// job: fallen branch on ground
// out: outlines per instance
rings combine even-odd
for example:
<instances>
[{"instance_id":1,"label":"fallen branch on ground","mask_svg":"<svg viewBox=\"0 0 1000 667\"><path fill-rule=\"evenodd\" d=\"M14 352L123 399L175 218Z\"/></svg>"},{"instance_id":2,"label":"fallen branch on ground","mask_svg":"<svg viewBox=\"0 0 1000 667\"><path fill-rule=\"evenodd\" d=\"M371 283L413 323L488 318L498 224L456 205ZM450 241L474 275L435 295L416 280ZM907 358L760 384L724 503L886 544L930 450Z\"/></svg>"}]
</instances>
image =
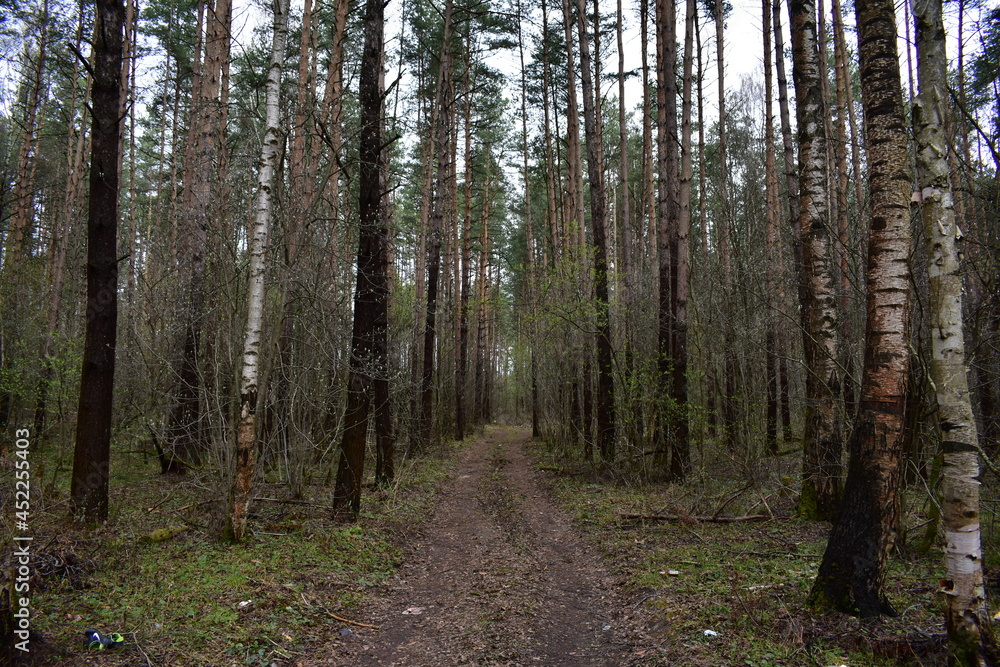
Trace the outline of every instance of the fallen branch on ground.
<instances>
[{"instance_id":1,"label":"fallen branch on ground","mask_svg":"<svg viewBox=\"0 0 1000 667\"><path fill-rule=\"evenodd\" d=\"M658 514L622 513L618 515L622 519L656 521L662 521L666 522L675 521L685 523L700 523L704 522L715 523L728 523L762 521L770 519L769 515L748 515L731 517L727 516L708 516L686 515Z\"/></svg>"},{"instance_id":2,"label":"fallen branch on ground","mask_svg":"<svg viewBox=\"0 0 1000 667\"><path fill-rule=\"evenodd\" d=\"M379 630L381 626L367 624L354 621L344 618L333 613L328 610L324 609L328 615L338 621L349 624L354 626L367 628Z\"/></svg>"},{"instance_id":3,"label":"fallen branch on ground","mask_svg":"<svg viewBox=\"0 0 1000 667\"><path fill-rule=\"evenodd\" d=\"M330 509L330 505L317 504L312 502L284 499L256 497L253 498L253 502L269 502L283 504L302 506L324 509Z\"/></svg>"}]
</instances>

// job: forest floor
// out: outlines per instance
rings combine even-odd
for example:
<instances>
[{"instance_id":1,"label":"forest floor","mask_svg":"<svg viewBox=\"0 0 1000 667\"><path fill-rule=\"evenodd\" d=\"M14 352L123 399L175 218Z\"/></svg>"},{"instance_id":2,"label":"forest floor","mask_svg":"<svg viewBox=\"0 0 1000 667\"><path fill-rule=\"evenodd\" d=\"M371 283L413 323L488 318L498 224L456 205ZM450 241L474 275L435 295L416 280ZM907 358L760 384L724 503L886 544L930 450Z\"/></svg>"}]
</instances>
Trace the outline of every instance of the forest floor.
<instances>
[{"instance_id":1,"label":"forest floor","mask_svg":"<svg viewBox=\"0 0 1000 667\"><path fill-rule=\"evenodd\" d=\"M607 472L532 439L524 427L493 426L461 443L449 443L420 456L399 458L395 485L381 490L367 483L359 522L345 525L330 518L327 462L307 470L302 496L292 497L279 466L268 469L258 486L248 542L234 546L216 540L222 504L218 485L206 471L175 477L159 475L155 460L137 452L116 458L112 466L111 521L92 531L73 530L65 525L69 448L53 446L33 454L32 471L42 483L32 505L31 656L35 665L290 667L357 665L441 666L618 665L863 667L897 665L943 665L939 550L922 555L910 548L926 525L926 493L907 493L903 537L887 576L888 594L900 615L871 621L809 611L805 601L823 552L830 525L794 517L795 457L743 461L726 452L699 451L688 484L646 482L621 470ZM125 645L109 651L87 651L83 629L123 633ZM149 539L169 527L168 539Z\"/></svg>"}]
</instances>

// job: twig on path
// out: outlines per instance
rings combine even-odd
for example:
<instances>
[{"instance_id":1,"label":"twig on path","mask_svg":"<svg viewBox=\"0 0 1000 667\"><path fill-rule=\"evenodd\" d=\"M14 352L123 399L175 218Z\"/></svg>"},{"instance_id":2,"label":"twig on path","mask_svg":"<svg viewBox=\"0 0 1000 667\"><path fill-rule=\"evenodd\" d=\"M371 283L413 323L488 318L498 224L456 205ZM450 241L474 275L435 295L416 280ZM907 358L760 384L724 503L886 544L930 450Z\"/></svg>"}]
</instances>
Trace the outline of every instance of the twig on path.
<instances>
[{"instance_id":1,"label":"twig on path","mask_svg":"<svg viewBox=\"0 0 1000 667\"><path fill-rule=\"evenodd\" d=\"M704 522L715 523L728 523L762 521L772 518L767 515L747 515L731 517L727 516L710 516L688 515L660 514L622 513L617 516L624 519L654 521L690 523L700 523Z\"/></svg>"},{"instance_id":2,"label":"twig on path","mask_svg":"<svg viewBox=\"0 0 1000 667\"><path fill-rule=\"evenodd\" d=\"M131 634L136 647L142 655L145 660L148 667L154 667L152 662L146 652L142 648L138 640L138 633L134 631L128 634Z\"/></svg>"},{"instance_id":3,"label":"twig on path","mask_svg":"<svg viewBox=\"0 0 1000 667\"><path fill-rule=\"evenodd\" d=\"M161 500L151 507L147 508L147 513L151 513L173 497L170 495L166 495Z\"/></svg>"},{"instance_id":4,"label":"twig on path","mask_svg":"<svg viewBox=\"0 0 1000 667\"><path fill-rule=\"evenodd\" d=\"M277 648L275 649L282 657L290 659L291 655L276 642L268 637L264 637Z\"/></svg>"},{"instance_id":5,"label":"twig on path","mask_svg":"<svg viewBox=\"0 0 1000 667\"><path fill-rule=\"evenodd\" d=\"M381 626L367 624L350 620L333 613L324 607L321 607L327 614L336 620L350 625L378 630Z\"/></svg>"}]
</instances>

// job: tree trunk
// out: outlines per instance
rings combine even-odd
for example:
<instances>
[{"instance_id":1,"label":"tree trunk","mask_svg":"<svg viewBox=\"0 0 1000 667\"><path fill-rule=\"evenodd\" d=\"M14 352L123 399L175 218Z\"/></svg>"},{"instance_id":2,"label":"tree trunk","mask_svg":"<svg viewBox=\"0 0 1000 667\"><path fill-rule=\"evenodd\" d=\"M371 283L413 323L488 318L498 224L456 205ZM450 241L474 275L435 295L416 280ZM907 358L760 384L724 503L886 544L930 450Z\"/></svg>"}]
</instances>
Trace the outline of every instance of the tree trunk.
<instances>
[{"instance_id":1,"label":"tree trunk","mask_svg":"<svg viewBox=\"0 0 1000 667\"><path fill-rule=\"evenodd\" d=\"M648 45L649 0L640 0L640 29L641 57L642 85L643 92L642 103L642 173L641 202L642 214L641 219L649 225L649 239L656 239L656 188L654 184L652 122L652 102L650 94L651 87L649 79L648 48L644 45ZM656 253L656 242L646 244L655 259Z\"/></svg>"},{"instance_id":2,"label":"tree trunk","mask_svg":"<svg viewBox=\"0 0 1000 667\"><path fill-rule=\"evenodd\" d=\"M805 325L803 336L807 371L805 432L803 440L803 476L799 512L809 519L833 519L840 497L842 418L839 402L840 390L838 316L833 270L834 259L827 201L827 160L821 79L823 71L816 40L816 8L813 0L793 0L790 4L793 68L797 105L800 174L799 185L801 263L799 267Z\"/></svg>"},{"instance_id":3,"label":"tree trunk","mask_svg":"<svg viewBox=\"0 0 1000 667\"><path fill-rule=\"evenodd\" d=\"M775 42L775 71L777 84L783 152L783 165L785 177L787 210L788 220L793 229L793 236L797 237L800 214L798 173L795 162L795 149L790 120L790 112L787 92L788 86L785 65L785 53L781 25L781 0L773 0L772 13ZM796 260L800 265L801 243L795 242ZM800 295L802 290L801 281L797 281L800 285Z\"/></svg>"},{"instance_id":4,"label":"tree trunk","mask_svg":"<svg viewBox=\"0 0 1000 667\"><path fill-rule=\"evenodd\" d=\"M530 187L528 122L527 107L527 72L525 63L522 25L519 21L518 32L518 48L520 64L522 101L521 106L524 201L524 210L527 264L526 269L527 277L526 298L528 307L529 351L532 437L537 438L541 436L539 417L538 374L538 341L536 317L536 261L535 238ZM518 0L517 9L519 18L523 18L521 2ZM468 277L466 273L463 289L468 290ZM470 253L466 252L464 262L468 262Z\"/></svg>"},{"instance_id":5,"label":"tree trunk","mask_svg":"<svg viewBox=\"0 0 1000 667\"><path fill-rule=\"evenodd\" d=\"M659 413L659 429L655 439L659 450L666 451L670 449L674 419L669 400L673 379L672 338L674 327L673 291L671 270L676 264L674 234L677 227L679 203L678 158L676 63L676 27L675 0L657 0L655 9L657 68L657 147L658 163L657 232L656 236L658 297L657 356Z\"/></svg>"},{"instance_id":6,"label":"tree trunk","mask_svg":"<svg viewBox=\"0 0 1000 667\"><path fill-rule=\"evenodd\" d=\"M180 354L175 363L174 375L177 379L173 392L173 405L168 436L168 448L163 465L164 471L181 472L191 460L197 459L200 441L201 421L200 397L202 384L199 357L205 310L205 270L209 231L215 220L213 185L219 180L217 165L219 153L225 149L220 145L221 101L224 65L229 49L231 14L228 0L219 0L205 18L204 63L200 67L195 57L196 69L192 92L192 107L183 182L192 184L184 189L182 209L184 231L178 240L182 337ZM202 34L199 24L199 43Z\"/></svg>"},{"instance_id":7,"label":"tree trunk","mask_svg":"<svg viewBox=\"0 0 1000 667\"><path fill-rule=\"evenodd\" d=\"M932 354L930 373L937 400L938 435L943 458L942 487L941 491L947 577L943 586L947 605L945 612L951 663L971 667L991 664L985 649L993 644L990 620L987 612L983 579L980 527L979 439L968 386L963 323L963 294L958 232L951 187L945 119L949 107L947 62L941 0L914 0L920 95L913 102L913 123L917 148L916 163L928 257L930 327L932 332Z\"/></svg>"},{"instance_id":8,"label":"tree trunk","mask_svg":"<svg viewBox=\"0 0 1000 667\"><path fill-rule=\"evenodd\" d=\"M274 7L272 45L266 84L265 129L259 165L253 234L249 251L249 271L247 304L247 317L244 340L240 390L240 415L236 433L235 464L229 496L228 514L222 536L229 541L242 542L245 536L247 517L250 502L258 448L256 423L260 345L264 310L266 257L273 208L272 188L283 140L280 124L280 90L288 21L288 0L278 0Z\"/></svg>"},{"instance_id":9,"label":"tree trunk","mask_svg":"<svg viewBox=\"0 0 1000 667\"><path fill-rule=\"evenodd\" d=\"M465 165L464 192L464 212L462 234L460 282L458 286L458 306L457 310L459 329L455 361L455 438L460 441L465 437L465 397L468 341L468 321L469 293L471 277L470 265L471 257L472 215L471 207L473 166L472 161L472 105L473 97L469 79L471 66L471 44L466 44L465 85L466 102L464 124L465 139L464 158Z\"/></svg>"},{"instance_id":10,"label":"tree trunk","mask_svg":"<svg viewBox=\"0 0 1000 667\"><path fill-rule=\"evenodd\" d=\"M897 57L894 6L891 0L859 0L856 4L860 59L860 75L868 134L871 207L870 249L867 272L865 360L858 420L850 439L851 457L843 499L809 600L813 605L867 616L894 612L884 592L886 567L898 519L898 489L904 431L909 368L910 226L909 208L911 188L907 138Z\"/></svg>"},{"instance_id":11,"label":"tree trunk","mask_svg":"<svg viewBox=\"0 0 1000 667\"><path fill-rule=\"evenodd\" d=\"M790 122L790 116L787 91L788 87L785 69L785 54L781 26L780 0L773 0L772 9L773 28L775 40L775 70L778 92L780 127L782 137L786 216L792 229L793 240L799 238L799 193L798 176L795 163L795 152ZM789 381L787 370L787 354L779 354L779 390L783 439L787 442L792 439ZM800 305L805 302L803 282L798 267L802 265L801 252L801 243L795 240L793 246L795 256L797 297ZM805 311L800 309L801 327L805 330ZM783 337L775 342L783 348L787 347L787 340Z\"/></svg>"},{"instance_id":12,"label":"tree trunk","mask_svg":"<svg viewBox=\"0 0 1000 667\"><path fill-rule=\"evenodd\" d=\"M586 0L578 0L578 28L580 48L586 139L594 261L593 271L597 313L597 380L596 411L598 444L602 460L609 462L615 458L615 438L614 389L612 369L612 347L608 295L608 246L606 232L606 197L604 184L603 163L600 147L603 141L597 120L597 98L591 70L591 59L586 20Z\"/></svg>"},{"instance_id":13,"label":"tree trunk","mask_svg":"<svg viewBox=\"0 0 1000 667\"><path fill-rule=\"evenodd\" d=\"M560 239L557 201L558 197L556 182L557 169L554 163L550 110L550 55L546 49L542 66L542 100L544 112L544 137L546 168L546 202L547 220L550 237L549 250L549 261L543 264L551 268L557 265L559 258ZM549 34L547 4L546 0L542 0L541 6L542 12L542 36Z\"/></svg>"},{"instance_id":14,"label":"tree trunk","mask_svg":"<svg viewBox=\"0 0 1000 667\"><path fill-rule=\"evenodd\" d=\"M690 248L692 157L692 122L694 21L697 8L696 0L687 0L685 23L681 137L681 167L678 198L679 204L676 225L671 234L671 341L672 377L670 394L674 412L672 416L670 478L684 479L691 468L690 457L687 366L688 300L690 276Z\"/></svg>"},{"instance_id":15,"label":"tree trunk","mask_svg":"<svg viewBox=\"0 0 1000 667\"><path fill-rule=\"evenodd\" d=\"M41 352L42 367L38 387L34 419L34 430L36 442L44 443L48 393L54 372L52 355L62 298L68 245L79 205L78 189L83 177L84 165L84 143L87 133L84 128L88 115L87 105L83 104L80 132L75 127L78 99L79 59L75 59L71 84L67 140L67 179L63 199L61 222L53 231L52 246L52 261L49 274L51 288L48 307L47 331ZM78 12L78 21L74 48L79 51L83 36L83 9ZM84 97L85 102L89 97L93 79L88 71Z\"/></svg>"},{"instance_id":16,"label":"tree trunk","mask_svg":"<svg viewBox=\"0 0 1000 667\"><path fill-rule=\"evenodd\" d=\"M838 237L839 301L843 346L845 412L848 416L854 414L856 402L856 391L854 385L855 364L853 351L847 343L853 339L853 330L851 313L852 294L850 254L851 242L849 206L849 181L847 157L847 117L850 112L847 95L850 82L843 42L844 38L843 17L839 0L832 0L836 94L836 134L835 149L836 179L835 194Z\"/></svg>"},{"instance_id":17,"label":"tree trunk","mask_svg":"<svg viewBox=\"0 0 1000 667\"><path fill-rule=\"evenodd\" d=\"M567 91L566 114L567 129L566 134L566 199L563 212L564 224L564 254L573 257L569 252L573 245L574 237L584 225L583 215L582 170L580 133L576 78L576 57L572 30L573 18L570 0L563 0L563 10L566 53L567 57L566 78Z\"/></svg>"},{"instance_id":18,"label":"tree trunk","mask_svg":"<svg viewBox=\"0 0 1000 667\"><path fill-rule=\"evenodd\" d=\"M764 58L765 136L764 140L765 162L765 222L766 256L770 258L765 270L765 372L766 392L765 444L770 454L777 454L777 441L778 409L779 404L777 357L776 349L777 327L776 318L781 306L775 296L779 289L778 276L778 259L781 255L778 245L779 230L778 225L778 205L774 126L773 119L771 32L772 28L770 0L763 0L762 10Z\"/></svg>"},{"instance_id":19,"label":"tree trunk","mask_svg":"<svg viewBox=\"0 0 1000 667\"><path fill-rule=\"evenodd\" d=\"M87 317L70 499L70 515L75 522L85 524L105 521L108 517L108 490L117 322L118 262L117 252L120 139L119 105L122 97L121 78L123 54L124 0L97 0L95 22L92 109L92 137L87 262Z\"/></svg>"},{"instance_id":20,"label":"tree trunk","mask_svg":"<svg viewBox=\"0 0 1000 667\"><path fill-rule=\"evenodd\" d=\"M488 418L486 365L488 356L486 335L487 331L488 305L489 223L491 209L490 196L491 185L490 164L492 158L487 156L487 172L484 176L484 188L480 219L480 254L477 281L477 331L475 347L474 413L477 423L483 424Z\"/></svg>"},{"instance_id":21,"label":"tree trunk","mask_svg":"<svg viewBox=\"0 0 1000 667\"><path fill-rule=\"evenodd\" d=\"M340 458L333 500L333 511L355 520L360 512L361 490L369 417L373 409L385 420L387 405L373 404L375 400L386 401L389 394L375 391L375 379L387 378L386 330L388 323L388 284L387 280L388 212L386 204L387 182L387 155L384 131L384 71L384 1L367 0L364 21L364 43L359 88L361 120L359 163L359 210L360 222L350 370ZM381 437L392 437L384 432Z\"/></svg>"},{"instance_id":22,"label":"tree trunk","mask_svg":"<svg viewBox=\"0 0 1000 667\"><path fill-rule=\"evenodd\" d=\"M718 194L718 245L721 268L722 298L721 309L722 313L724 373L723 383L722 410L724 429L723 437L730 447L734 447L741 439L742 429L738 428L739 416L737 397L737 377L733 314L734 300L732 296L732 251L731 232L732 225L729 198L729 187L727 119L725 92L725 76L724 3L717 0L714 4L714 19L715 23L719 111L718 130L719 189Z\"/></svg>"},{"instance_id":23,"label":"tree trunk","mask_svg":"<svg viewBox=\"0 0 1000 667\"><path fill-rule=\"evenodd\" d=\"M452 154L452 119L454 112L454 94L452 78L452 0L447 0L444 12L444 25L439 64L437 99L435 104L437 125L433 130L436 134L437 167L428 232L427 275L423 362L420 392L420 402L421 408L418 429L418 442L426 447L431 441L433 413L433 385L435 362L437 303L438 298L441 258L442 238Z\"/></svg>"},{"instance_id":24,"label":"tree trunk","mask_svg":"<svg viewBox=\"0 0 1000 667\"><path fill-rule=\"evenodd\" d=\"M4 270L8 275L28 251L26 247L34 218L35 166L37 162L35 146L40 133L39 122L39 113L43 104L43 92L45 88L45 68L49 36L48 24L50 16L48 0L44 1L38 28L38 48L31 76L23 128L24 136L18 153L17 176L13 189L13 214L9 224L7 247L4 256ZM26 47L27 58L31 56Z\"/></svg>"}]
</instances>

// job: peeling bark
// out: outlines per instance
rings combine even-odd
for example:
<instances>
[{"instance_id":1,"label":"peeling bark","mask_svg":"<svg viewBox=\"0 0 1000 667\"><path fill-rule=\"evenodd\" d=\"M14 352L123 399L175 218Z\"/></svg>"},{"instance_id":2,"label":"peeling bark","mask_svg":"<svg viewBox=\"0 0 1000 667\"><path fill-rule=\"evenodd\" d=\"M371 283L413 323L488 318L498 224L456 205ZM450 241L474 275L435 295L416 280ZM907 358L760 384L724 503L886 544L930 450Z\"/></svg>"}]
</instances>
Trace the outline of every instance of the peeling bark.
<instances>
[{"instance_id":1,"label":"peeling bark","mask_svg":"<svg viewBox=\"0 0 1000 667\"><path fill-rule=\"evenodd\" d=\"M817 42L816 6L814 0L792 0L789 5L799 150L799 228L801 251L799 268L804 321L803 339L807 370L805 432L803 439L803 476L799 512L807 518L832 520L840 500L841 484L842 413L839 403L840 390L838 312L833 271L835 258L833 251L827 196L827 153L821 80L823 73Z\"/></svg>"},{"instance_id":2,"label":"peeling bark","mask_svg":"<svg viewBox=\"0 0 1000 667\"><path fill-rule=\"evenodd\" d=\"M869 189L871 196L870 250L867 271L865 358L859 414L850 442L851 456L843 499L809 600L814 606L867 616L895 613L885 593L886 564L893 545L898 517L898 491L906 416L906 394L909 383L910 235L910 181L908 147L896 46L896 24L892 0L859 0L856 5L860 53L860 72L869 147Z\"/></svg>"},{"instance_id":3,"label":"peeling bark","mask_svg":"<svg viewBox=\"0 0 1000 667\"><path fill-rule=\"evenodd\" d=\"M985 648L993 641L985 597L980 531L979 439L968 385L963 322L963 296L959 236L951 184L947 137L945 129L948 100L947 62L941 0L913 0L918 60L919 94L913 104L913 124L917 147L916 164L927 250L932 350L930 373L937 400L937 429L943 460L941 495L947 577L943 586L947 605L945 611L952 665L983 666L990 664Z\"/></svg>"}]
</instances>

